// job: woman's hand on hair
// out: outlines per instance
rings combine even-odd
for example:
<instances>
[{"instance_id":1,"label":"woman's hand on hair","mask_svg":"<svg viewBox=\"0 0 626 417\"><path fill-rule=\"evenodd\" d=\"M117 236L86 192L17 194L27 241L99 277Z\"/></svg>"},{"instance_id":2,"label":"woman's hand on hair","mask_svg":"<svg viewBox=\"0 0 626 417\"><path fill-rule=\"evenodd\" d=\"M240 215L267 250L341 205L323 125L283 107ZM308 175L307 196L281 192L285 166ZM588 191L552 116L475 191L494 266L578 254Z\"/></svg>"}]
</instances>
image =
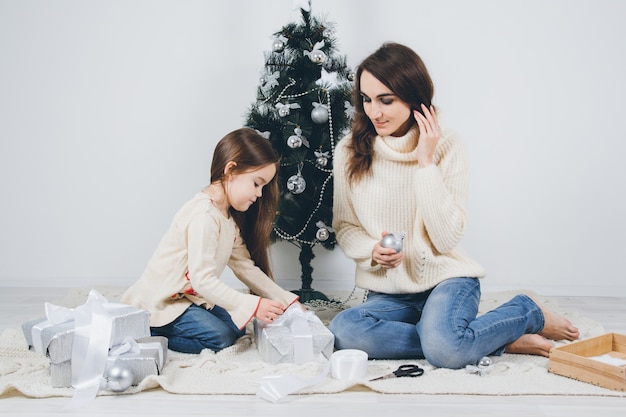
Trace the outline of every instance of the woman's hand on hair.
<instances>
[{"instance_id":1,"label":"woman's hand on hair","mask_svg":"<svg viewBox=\"0 0 626 417\"><path fill-rule=\"evenodd\" d=\"M431 104L430 109L423 104L421 106L423 114L416 110L412 111L418 125L420 133L417 148L418 163L421 168L426 167L432 164L434 152L438 142L441 137L441 131L437 119L435 109Z\"/></svg>"}]
</instances>

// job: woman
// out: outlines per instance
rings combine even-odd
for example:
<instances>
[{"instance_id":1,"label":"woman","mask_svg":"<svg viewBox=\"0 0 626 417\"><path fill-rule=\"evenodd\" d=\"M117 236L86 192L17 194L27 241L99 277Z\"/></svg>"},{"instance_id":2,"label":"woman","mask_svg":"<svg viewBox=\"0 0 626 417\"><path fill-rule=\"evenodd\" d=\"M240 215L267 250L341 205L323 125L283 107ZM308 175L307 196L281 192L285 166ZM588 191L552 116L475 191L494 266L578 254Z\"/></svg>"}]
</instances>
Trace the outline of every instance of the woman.
<instances>
[{"instance_id":1,"label":"woman","mask_svg":"<svg viewBox=\"0 0 626 417\"><path fill-rule=\"evenodd\" d=\"M386 43L363 61L356 71L354 95L355 112L351 135L339 142L334 159L334 226L338 242L345 254L356 262L356 284L369 291L367 302L339 313L330 324L338 349L354 348L366 351L371 359L425 358L436 367L462 368L488 355L500 355L504 352L548 355L553 343L546 339L577 339L578 331L569 321L542 307L526 295L518 295L503 305L477 318L481 293L479 280L485 273L481 266L462 252L459 246L466 224L467 164L465 147L456 135L441 124L432 102L434 92L433 83L423 62L413 50L400 44ZM391 232L403 233L405 237L400 251L382 245L382 237Z\"/></svg>"}]
</instances>

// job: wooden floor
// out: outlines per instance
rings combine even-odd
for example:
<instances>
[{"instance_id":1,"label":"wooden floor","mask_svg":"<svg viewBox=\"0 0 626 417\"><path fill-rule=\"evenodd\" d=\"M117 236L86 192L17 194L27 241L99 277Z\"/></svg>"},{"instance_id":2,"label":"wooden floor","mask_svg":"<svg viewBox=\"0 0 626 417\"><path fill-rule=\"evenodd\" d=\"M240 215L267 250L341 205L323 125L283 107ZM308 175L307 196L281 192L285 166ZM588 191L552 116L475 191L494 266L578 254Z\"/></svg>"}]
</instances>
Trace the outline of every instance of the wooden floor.
<instances>
[{"instance_id":1,"label":"wooden floor","mask_svg":"<svg viewBox=\"0 0 626 417\"><path fill-rule=\"evenodd\" d=\"M0 396L0 414L14 416L73 415L88 416L151 416L230 416L353 417L405 415L430 417L449 416L511 417L516 416L530 417L541 416L592 417L626 416L626 398L603 397L555 396L509 396L385 395L366 390L355 390L329 395L290 396L288 403L272 404L259 399L254 396L170 395L160 389L131 395L97 397L88 407L69 413L61 410L69 399L65 398L31 399L17 394ZM18 327L26 320L43 315L43 302L60 300L69 290L61 288L12 288L0 287L0 331L10 327ZM606 330L626 334L626 297L554 297L564 310L577 310L585 316L600 322Z\"/></svg>"}]
</instances>

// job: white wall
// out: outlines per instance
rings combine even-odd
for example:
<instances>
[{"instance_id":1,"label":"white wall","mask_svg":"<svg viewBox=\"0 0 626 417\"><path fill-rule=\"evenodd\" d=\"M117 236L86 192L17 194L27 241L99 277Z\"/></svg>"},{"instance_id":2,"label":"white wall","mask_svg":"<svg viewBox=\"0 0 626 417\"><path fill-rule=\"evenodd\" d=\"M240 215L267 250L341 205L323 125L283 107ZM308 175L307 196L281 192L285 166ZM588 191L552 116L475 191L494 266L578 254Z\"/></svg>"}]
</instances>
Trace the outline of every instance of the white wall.
<instances>
[{"instance_id":1,"label":"white wall","mask_svg":"<svg viewBox=\"0 0 626 417\"><path fill-rule=\"evenodd\" d=\"M271 48L271 34L301 17L288 0L193 1L183 0L0 0L0 286L85 286L101 284L128 285L138 277L177 208L207 182L212 147L226 132L242 126L247 107L254 99L264 52ZM625 26L626 2L605 0L422 1L418 0L313 0L313 12L335 22L341 50L352 67L388 39L411 45L428 64L436 85L436 102L448 121L467 141L470 154L470 225L463 247L488 269L483 289L530 289L549 295L626 295L623 264L626 230L624 190L626 142L621 112L626 94ZM352 288L354 266L339 251L315 250L314 289ZM297 250L285 242L272 248L278 280L289 288L299 288Z\"/></svg>"}]
</instances>

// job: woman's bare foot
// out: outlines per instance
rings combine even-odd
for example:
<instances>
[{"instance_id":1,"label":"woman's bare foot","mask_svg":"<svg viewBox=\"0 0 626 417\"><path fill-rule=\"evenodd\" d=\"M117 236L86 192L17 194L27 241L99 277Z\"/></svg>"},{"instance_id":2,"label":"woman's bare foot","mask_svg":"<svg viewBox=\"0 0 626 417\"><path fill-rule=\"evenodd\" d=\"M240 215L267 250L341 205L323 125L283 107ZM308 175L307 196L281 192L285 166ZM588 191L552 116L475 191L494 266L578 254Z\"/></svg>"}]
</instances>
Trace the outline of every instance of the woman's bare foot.
<instances>
[{"instance_id":1,"label":"woman's bare foot","mask_svg":"<svg viewBox=\"0 0 626 417\"><path fill-rule=\"evenodd\" d=\"M542 336L537 334L525 334L505 347L505 353L529 354L549 357L550 349L555 346L553 343Z\"/></svg>"},{"instance_id":2,"label":"woman's bare foot","mask_svg":"<svg viewBox=\"0 0 626 417\"><path fill-rule=\"evenodd\" d=\"M561 340L567 340L571 341L579 338L579 331L570 321L545 307L535 301L542 311L544 315L545 322L543 330L538 334L544 337L556 341Z\"/></svg>"}]
</instances>

